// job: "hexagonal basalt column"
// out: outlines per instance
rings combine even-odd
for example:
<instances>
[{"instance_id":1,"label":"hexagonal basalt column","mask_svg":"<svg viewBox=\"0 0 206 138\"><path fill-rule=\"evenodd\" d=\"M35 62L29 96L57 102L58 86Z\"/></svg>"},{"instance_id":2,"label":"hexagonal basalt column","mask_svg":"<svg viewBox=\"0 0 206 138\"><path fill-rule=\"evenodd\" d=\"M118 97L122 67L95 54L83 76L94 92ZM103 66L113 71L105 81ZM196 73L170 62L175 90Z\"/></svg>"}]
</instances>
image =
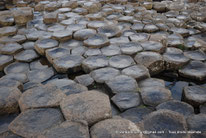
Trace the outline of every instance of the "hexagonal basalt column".
<instances>
[{"instance_id":1,"label":"hexagonal basalt column","mask_svg":"<svg viewBox=\"0 0 206 138\"><path fill-rule=\"evenodd\" d=\"M64 56L56 59L53 61L53 65L57 72L62 73L70 73L77 72L81 70L81 65L84 58L82 56L76 55L67 55L69 56Z\"/></svg>"}]
</instances>

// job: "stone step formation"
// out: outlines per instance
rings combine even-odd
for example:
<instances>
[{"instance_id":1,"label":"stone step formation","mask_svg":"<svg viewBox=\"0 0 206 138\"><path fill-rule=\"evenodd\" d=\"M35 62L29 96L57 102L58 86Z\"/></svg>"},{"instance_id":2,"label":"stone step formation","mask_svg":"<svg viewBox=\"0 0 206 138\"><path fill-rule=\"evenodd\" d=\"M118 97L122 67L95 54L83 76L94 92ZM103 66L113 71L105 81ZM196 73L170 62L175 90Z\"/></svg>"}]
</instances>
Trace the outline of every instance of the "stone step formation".
<instances>
[{"instance_id":1,"label":"stone step formation","mask_svg":"<svg viewBox=\"0 0 206 138\"><path fill-rule=\"evenodd\" d=\"M206 137L206 16L206 1L178 0L171 1L133 0L12 0L2 0L0 4L0 110L0 137L5 138L13 137L18 138L132 138L186 138L193 137L201 138Z\"/></svg>"}]
</instances>

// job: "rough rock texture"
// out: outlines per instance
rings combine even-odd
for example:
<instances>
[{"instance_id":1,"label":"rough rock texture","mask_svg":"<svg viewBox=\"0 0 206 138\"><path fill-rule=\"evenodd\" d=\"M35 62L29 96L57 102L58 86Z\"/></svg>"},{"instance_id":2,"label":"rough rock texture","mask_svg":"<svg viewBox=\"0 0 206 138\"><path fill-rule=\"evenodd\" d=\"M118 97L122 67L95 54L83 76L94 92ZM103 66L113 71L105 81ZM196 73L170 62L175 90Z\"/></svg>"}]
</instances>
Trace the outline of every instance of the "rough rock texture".
<instances>
[{"instance_id":1,"label":"rough rock texture","mask_svg":"<svg viewBox=\"0 0 206 138\"><path fill-rule=\"evenodd\" d=\"M140 105L141 101L139 93L134 93L120 92L122 93L117 93L116 95L111 98L111 99L115 104L121 111L134 107Z\"/></svg>"},{"instance_id":2,"label":"rough rock texture","mask_svg":"<svg viewBox=\"0 0 206 138\"><path fill-rule=\"evenodd\" d=\"M206 91L204 87L200 86L188 86L184 88L183 93L184 101L185 101L194 106L197 107L202 104L205 103L206 93Z\"/></svg>"},{"instance_id":3,"label":"rough rock texture","mask_svg":"<svg viewBox=\"0 0 206 138\"><path fill-rule=\"evenodd\" d=\"M197 115L192 115L187 118L188 129L193 131L197 131L201 132L200 134L196 133L198 134L192 134L192 137L196 138L201 137L205 137L206 135L205 130L206 132L206 125L205 127L206 119L206 115L204 114L199 114Z\"/></svg>"},{"instance_id":4,"label":"rough rock texture","mask_svg":"<svg viewBox=\"0 0 206 138\"><path fill-rule=\"evenodd\" d=\"M66 95L60 90L55 86L50 84L46 84L48 85L35 87L24 92L19 100L19 104L22 112L28 109L40 108L53 107L58 107L60 103L60 102Z\"/></svg>"},{"instance_id":5,"label":"rough rock texture","mask_svg":"<svg viewBox=\"0 0 206 138\"><path fill-rule=\"evenodd\" d=\"M156 107L157 110L164 109L165 109L177 112L187 117L188 116L194 114L194 108L190 105L186 103L174 100L166 102L165 102L161 104Z\"/></svg>"},{"instance_id":6,"label":"rough rock texture","mask_svg":"<svg viewBox=\"0 0 206 138\"><path fill-rule=\"evenodd\" d=\"M144 130L153 131L164 131L164 133L163 134L159 133L161 134L156 133L154 134L144 135L147 137L163 137L180 138L187 138L189 137L188 134L179 134L169 133L169 131L187 131L187 126L186 121L183 115L177 113L172 111L166 110L159 110L154 112L153 112L146 116L143 121L143 128Z\"/></svg>"},{"instance_id":7,"label":"rough rock texture","mask_svg":"<svg viewBox=\"0 0 206 138\"><path fill-rule=\"evenodd\" d=\"M61 124L46 131L42 134L37 137L40 138L55 138L59 137L64 138L89 138L90 136L89 137L89 132L88 127L86 122L78 122L66 121Z\"/></svg>"},{"instance_id":8,"label":"rough rock texture","mask_svg":"<svg viewBox=\"0 0 206 138\"><path fill-rule=\"evenodd\" d=\"M16 134L21 136L24 137L29 137L27 138L35 137L39 134L40 134L44 131L54 126L59 124L64 121L63 117L61 113L58 109L52 108L42 108L40 109L32 109L21 113L18 117L13 120L9 126L9 129Z\"/></svg>"},{"instance_id":9,"label":"rough rock texture","mask_svg":"<svg viewBox=\"0 0 206 138\"><path fill-rule=\"evenodd\" d=\"M170 90L169 90L165 88L156 86L157 87L149 87L141 88L141 92L140 93L144 104L147 105L152 106L156 106L161 103L162 103L171 99L171 94Z\"/></svg>"},{"instance_id":10,"label":"rough rock texture","mask_svg":"<svg viewBox=\"0 0 206 138\"><path fill-rule=\"evenodd\" d=\"M140 128L130 121L125 119L117 118L113 118L115 119L107 119L103 121L98 122L98 123L91 127L90 132L91 130L91 137L96 138L103 137L107 137L116 138L114 137L122 138L126 137L133 138L142 138L142 134L125 134L123 133L122 135L121 131L126 131L139 132L140 130Z\"/></svg>"},{"instance_id":11,"label":"rough rock texture","mask_svg":"<svg viewBox=\"0 0 206 138\"><path fill-rule=\"evenodd\" d=\"M142 52L138 53L135 57L135 61L140 64L142 64L149 69L149 70L152 75L157 74L164 70L164 62L162 57L159 53L153 52Z\"/></svg>"},{"instance_id":12,"label":"rough rock texture","mask_svg":"<svg viewBox=\"0 0 206 138\"><path fill-rule=\"evenodd\" d=\"M194 79L200 81L205 80L206 76L206 64L200 61L191 61L190 63L183 68L179 70L180 75L184 77Z\"/></svg>"},{"instance_id":13,"label":"rough rock texture","mask_svg":"<svg viewBox=\"0 0 206 138\"><path fill-rule=\"evenodd\" d=\"M131 77L124 75L119 75L115 77L106 82L106 84L110 92L116 94L114 93L125 92L137 92L138 90L138 85L136 81L136 80Z\"/></svg>"},{"instance_id":14,"label":"rough rock texture","mask_svg":"<svg viewBox=\"0 0 206 138\"><path fill-rule=\"evenodd\" d=\"M60 106L66 119L69 120L83 120L87 121L89 125L91 125L97 122L111 117L111 108L108 96L100 92L96 91L86 91L79 94L76 94L70 95L63 100L60 104Z\"/></svg>"},{"instance_id":15,"label":"rough rock texture","mask_svg":"<svg viewBox=\"0 0 206 138\"><path fill-rule=\"evenodd\" d=\"M19 111L18 106L19 108L18 101L20 97L21 95L20 89L19 91L18 89L14 87L15 88L9 87L0 87L0 114L7 114L14 113Z\"/></svg>"}]
</instances>

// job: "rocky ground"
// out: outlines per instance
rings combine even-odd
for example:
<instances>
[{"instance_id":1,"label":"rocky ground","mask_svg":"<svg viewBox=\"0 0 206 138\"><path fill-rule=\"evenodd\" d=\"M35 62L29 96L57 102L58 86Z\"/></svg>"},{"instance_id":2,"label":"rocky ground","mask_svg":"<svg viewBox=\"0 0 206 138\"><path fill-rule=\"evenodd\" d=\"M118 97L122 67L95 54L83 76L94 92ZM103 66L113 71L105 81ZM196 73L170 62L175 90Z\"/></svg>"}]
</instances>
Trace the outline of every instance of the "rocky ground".
<instances>
[{"instance_id":1,"label":"rocky ground","mask_svg":"<svg viewBox=\"0 0 206 138\"><path fill-rule=\"evenodd\" d=\"M184 1L180 0L155 2L142 0L63 0L15 0L11 2L5 0L0 3L0 56L0 137L5 138L111 138L199 138L206 137L206 13L206 1Z\"/></svg>"}]
</instances>

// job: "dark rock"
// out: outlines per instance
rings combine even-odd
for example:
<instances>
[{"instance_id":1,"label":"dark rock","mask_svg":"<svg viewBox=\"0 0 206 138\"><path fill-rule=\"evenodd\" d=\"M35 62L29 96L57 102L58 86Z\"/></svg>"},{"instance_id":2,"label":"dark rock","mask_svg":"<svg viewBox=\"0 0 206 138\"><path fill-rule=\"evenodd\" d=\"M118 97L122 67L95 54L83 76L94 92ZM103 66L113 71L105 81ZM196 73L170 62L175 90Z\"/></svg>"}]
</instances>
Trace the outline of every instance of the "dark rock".
<instances>
[{"instance_id":1,"label":"dark rock","mask_svg":"<svg viewBox=\"0 0 206 138\"><path fill-rule=\"evenodd\" d=\"M171 133L171 132L182 131L187 131L187 126L186 121L183 115L180 114L172 111L166 110L159 110L154 112L153 112L146 116L143 121L143 129L149 131L156 131L156 132L160 131L164 131L165 132L160 134L158 133L157 133L146 135L148 137L162 137L181 138L188 138L189 136L189 134L185 133L178 133L180 134L175 133Z\"/></svg>"},{"instance_id":2,"label":"dark rock","mask_svg":"<svg viewBox=\"0 0 206 138\"><path fill-rule=\"evenodd\" d=\"M24 92L19 100L19 104L22 112L29 109L40 108L57 107L58 107L61 100L66 96L61 90L57 89L57 87L56 86L47 84L48 85L43 86L41 85L30 89Z\"/></svg>"},{"instance_id":3,"label":"dark rock","mask_svg":"<svg viewBox=\"0 0 206 138\"><path fill-rule=\"evenodd\" d=\"M107 87L109 88L110 92L114 93L113 94L121 92L137 92L138 90L138 85L136 81L136 80L131 77L124 75L119 75L115 77L106 82Z\"/></svg>"},{"instance_id":4,"label":"dark rock","mask_svg":"<svg viewBox=\"0 0 206 138\"><path fill-rule=\"evenodd\" d=\"M115 96L114 95L111 99L120 110L121 111L127 110L127 109L138 106L139 104L140 106L141 101L139 93L133 93L123 92L119 92L121 93L117 93Z\"/></svg>"},{"instance_id":5,"label":"dark rock","mask_svg":"<svg viewBox=\"0 0 206 138\"><path fill-rule=\"evenodd\" d=\"M161 104L156 107L157 110L164 109L165 109L177 112L185 116L185 117L189 117L187 116L194 114L194 108L190 105L184 102L176 101L177 100L173 100L171 101L165 102Z\"/></svg>"},{"instance_id":6,"label":"dark rock","mask_svg":"<svg viewBox=\"0 0 206 138\"><path fill-rule=\"evenodd\" d=\"M63 117L61 113L58 109L52 108L43 108L39 109L31 109L21 113L21 114L10 123L9 128L14 133L23 137L32 138L30 137L35 137L39 134L48 129L54 126L59 124L64 121Z\"/></svg>"}]
</instances>

